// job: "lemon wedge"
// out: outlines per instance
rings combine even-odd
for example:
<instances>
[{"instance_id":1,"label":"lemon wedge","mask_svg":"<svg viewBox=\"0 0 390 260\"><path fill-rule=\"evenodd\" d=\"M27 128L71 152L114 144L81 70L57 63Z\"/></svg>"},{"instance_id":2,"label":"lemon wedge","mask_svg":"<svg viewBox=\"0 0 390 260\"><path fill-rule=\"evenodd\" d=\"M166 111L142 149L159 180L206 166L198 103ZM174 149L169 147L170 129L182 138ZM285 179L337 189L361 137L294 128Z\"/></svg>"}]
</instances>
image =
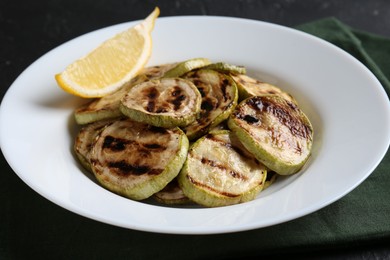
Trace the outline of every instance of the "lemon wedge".
<instances>
[{"instance_id":1,"label":"lemon wedge","mask_svg":"<svg viewBox=\"0 0 390 260\"><path fill-rule=\"evenodd\" d=\"M85 56L77 60L65 68L64 72L54 75L59 86L67 92L80 97L91 98L102 97L115 91L139 73L144 67L151 56L152 48L152 40L151 33L154 27L155 21L160 14L160 10L157 6L151 14L144 20L140 23L118 34L104 42Z\"/></svg>"}]
</instances>

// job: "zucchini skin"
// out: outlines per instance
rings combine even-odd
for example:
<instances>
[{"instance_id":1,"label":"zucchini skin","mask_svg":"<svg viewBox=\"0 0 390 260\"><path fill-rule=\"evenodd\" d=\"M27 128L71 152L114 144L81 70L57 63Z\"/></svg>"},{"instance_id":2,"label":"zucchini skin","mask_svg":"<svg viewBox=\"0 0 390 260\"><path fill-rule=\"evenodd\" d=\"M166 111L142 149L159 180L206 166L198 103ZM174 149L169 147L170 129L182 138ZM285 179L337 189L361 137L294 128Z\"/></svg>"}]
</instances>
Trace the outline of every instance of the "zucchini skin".
<instances>
[{"instance_id":1,"label":"zucchini skin","mask_svg":"<svg viewBox=\"0 0 390 260\"><path fill-rule=\"evenodd\" d=\"M141 71L141 73L127 83L123 85L120 89L115 92L101 98L95 99L80 107L76 109L74 113L75 119L78 124L83 125L105 119L116 118L124 116L120 109L120 100L133 86L137 84L145 81L154 79L159 78L168 70L177 65L174 63L172 64L167 64L156 66L147 67Z\"/></svg>"},{"instance_id":2,"label":"zucchini skin","mask_svg":"<svg viewBox=\"0 0 390 260\"><path fill-rule=\"evenodd\" d=\"M299 109L297 105L287 101L284 98L274 95L268 96L256 96L245 99L238 105L236 109L230 116L228 122L228 127L237 134L237 136L244 146L260 161L270 169L281 175L290 175L299 171L308 160L310 156L313 139L313 129L311 123L303 112ZM275 119L272 124L268 124L269 119L264 117L269 115ZM249 115L244 112L249 105L249 111L254 110L254 114ZM279 140L281 135L285 140ZM283 147L279 146L283 143Z\"/></svg>"},{"instance_id":3,"label":"zucchini skin","mask_svg":"<svg viewBox=\"0 0 390 260\"><path fill-rule=\"evenodd\" d=\"M249 97L256 96L278 95L283 98L290 102L297 104L297 102L294 97L290 94L284 91L278 87L265 82L263 82L244 74L236 74L232 76L237 85L239 96L239 102Z\"/></svg>"},{"instance_id":4,"label":"zucchini skin","mask_svg":"<svg viewBox=\"0 0 390 260\"><path fill-rule=\"evenodd\" d=\"M177 178L174 178L171 182L166 185L162 190L154 194L153 197L157 202L168 205L177 205L190 204L191 200L187 197L184 194L178 183Z\"/></svg>"},{"instance_id":5,"label":"zucchini skin","mask_svg":"<svg viewBox=\"0 0 390 260\"><path fill-rule=\"evenodd\" d=\"M213 70L203 69L202 69L188 73L185 77L187 79L193 81L195 85L199 90L202 96L201 110L197 120L183 128L188 137L191 141L201 137L209 132L209 130L215 127L227 119L237 105L238 99L238 90L235 81L228 75ZM213 82L213 80L218 80L218 82Z\"/></svg>"},{"instance_id":6,"label":"zucchini skin","mask_svg":"<svg viewBox=\"0 0 390 260\"><path fill-rule=\"evenodd\" d=\"M207 207L217 207L231 205L246 202L254 199L263 189L267 174L267 168L257 161L239 142L234 140L236 135L228 130L220 130L208 134L202 137L191 146L187 159L178 177L178 182L184 193L190 200ZM209 147L203 147L206 145L212 145ZM238 158L242 159L239 161L235 160Z\"/></svg>"},{"instance_id":7,"label":"zucchini skin","mask_svg":"<svg viewBox=\"0 0 390 260\"><path fill-rule=\"evenodd\" d=\"M148 124L159 127L170 128L178 126L185 126L195 121L199 114L201 107L201 96L198 90L193 83L187 80L179 78L162 78L143 82L133 87L121 100L119 110L126 116L135 121ZM168 100L162 100L159 96L161 92L171 92ZM185 102L192 105L190 109L185 109L182 107L186 105ZM186 86L187 92L183 94L181 87ZM163 84L168 85L164 90ZM138 100L135 104L134 100ZM160 90L157 89L158 86Z\"/></svg>"},{"instance_id":8,"label":"zucchini skin","mask_svg":"<svg viewBox=\"0 0 390 260\"><path fill-rule=\"evenodd\" d=\"M177 176L182 167L187 155L189 143L187 137L179 128L169 129L151 129L149 126L125 119L114 123L105 128L97 139L91 151L91 167L96 178L103 187L115 193L134 200L142 200L151 196L162 189ZM159 151L158 146L153 143L163 137L158 133L170 134L163 139L169 138L169 144L175 144L174 153L162 155L166 149ZM154 142L150 144L151 150L145 154L148 144L139 143L138 133L157 133L147 137ZM121 130L121 134L114 137L111 134L114 128ZM130 154L126 145L133 146Z\"/></svg>"},{"instance_id":9,"label":"zucchini skin","mask_svg":"<svg viewBox=\"0 0 390 260\"><path fill-rule=\"evenodd\" d=\"M246 68L242 66L238 66L223 62L218 62L216 63L212 63L202 68L204 69L208 69L215 70L221 72L225 74L231 75L240 74L246 74Z\"/></svg>"},{"instance_id":10,"label":"zucchini skin","mask_svg":"<svg viewBox=\"0 0 390 260\"><path fill-rule=\"evenodd\" d=\"M164 73L163 78L167 78L180 77L189 72L196 69L201 68L210 64L211 62L209 59L205 58L195 58L193 59L188 60L175 64L177 65Z\"/></svg>"},{"instance_id":11,"label":"zucchini skin","mask_svg":"<svg viewBox=\"0 0 390 260\"><path fill-rule=\"evenodd\" d=\"M86 104L80 107L75 110L74 115L76 122L81 125L85 125L91 123L106 119L110 119L124 117L119 108L121 99L126 92L139 82L149 79L145 75L141 74L134 78L115 92L100 98L94 99Z\"/></svg>"},{"instance_id":12,"label":"zucchini skin","mask_svg":"<svg viewBox=\"0 0 390 260\"><path fill-rule=\"evenodd\" d=\"M82 127L79 131L74 141L73 150L79 161L83 167L92 173L92 170L90 162L90 150L93 145L95 140L103 129L108 125L115 121L108 119L106 120L102 120L91 123Z\"/></svg>"}]
</instances>

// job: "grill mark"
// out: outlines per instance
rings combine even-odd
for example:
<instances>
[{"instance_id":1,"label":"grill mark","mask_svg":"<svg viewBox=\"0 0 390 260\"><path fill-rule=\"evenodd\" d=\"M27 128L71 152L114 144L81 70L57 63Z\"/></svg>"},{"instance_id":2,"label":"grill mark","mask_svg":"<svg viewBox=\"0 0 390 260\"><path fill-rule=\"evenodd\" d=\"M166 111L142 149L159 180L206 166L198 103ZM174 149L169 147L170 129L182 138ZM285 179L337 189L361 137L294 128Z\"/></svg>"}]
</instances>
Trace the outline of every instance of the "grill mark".
<instances>
[{"instance_id":1,"label":"grill mark","mask_svg":"<svg viewBox=\"0 0 390 260\"><path fill-rule=\"evenodd\" d=\"M188 180L195 185L209 190L222 195L228 197L237 197L240 195L238 194L234 194L227 192L222 192L218 190L203 183L197 181L191 177L192 176L187 175Z\"/></svg>"},{"instance_id":2,"label":"grill mark","mask_svg":"<svg viewBox=\"0 0 390 260\"><path fill-rule=\"evenodd\" d=\"M248 123L248 124L252 124L257 123L260 121L259 119L254 117L250 115L245 115L242 119Z\"/></svg>"},{"instance_id":3,"label":"grill mark","mask_svg":"<svg viewBox=\"0 0 390 260\"><path fill-rule=\"evenodd\" d=\"M199 83L200 82L196 83L198 81L193 81L193 82L196 86L201 95L201 97L205 97L205 95L204 88L198 85Z\"/></svg>"},{"instance_id":4,"label":"grill mark","mask_svg":"<svg viewBox=\"0 0 390 260\"><path fill-rule=\"evenodd\" d=\"M271 114L277 118L281 123L287 127L294 136L298 136L307 139L311 135L311 131L310 127L303 122L298 118L294 116L286 110L286 108L270 100L263 97L254 97L249 99L247 103L251 108L257 111L262 112L266 112ZM287 104L289 104L288 107L298 112L298 108L290 102L286 101ZM241 113L241 119L243 118Z\"/></svg>"},{"instance_id":5,"label":"grill mark","mask_svg":"<svg viewBox=\"0 0 390 260\"><path fill-rule=\"evenodd\" d=\"M214 168L217 168L228 173L229 174L234 178L237 178L246 181L248 180L248 178L240 173L233 170L229 168L224 165L217 162L213 160L207 159L209 158L202 157L200 160L202 164L205 164L210 166Z\"/></svg>"},{"instance_id":6,"label":"grill mark","mask_svg":"<svg viewBox=\"0 0 390 260\"><path fill-rule=\"evenodd\" d=\"M215 108L215 103L214 105L211 98L204 98L202 101L201 105L201 109L205 111L205 113L209 113L210 112Z\"/></svg>"},{"instance_id":7,"label":"grill mark","mask_svg":"<svg viewBox=\"0 0 390 260\"><path fill-rule=\"evenodd\" d=\"M155 109L155 101L151 101L149 100L147 104L146 109L148 112L153 112Z\"/></svg>"},{"instance_id":8,"label":"grill mark","mask_svg":"<svg viewBox=\"0 0 390 260\"><path fill-rule=\"evenodd\" d=\"M168 134L168 130L164 128L160 127L158 127L150 125L149 127L148 125L148 130L154 133L167 134Z\"/></svg>"},{"instance_id":9,"label":"grill mark","mask_svg":"<svg viewBox=\"0 0 390 260\"><path fill-rule=\"evenodd\" d=\"M148 98L153 100L157 98L159 93L157 89L154 87L150 87L142 91L144 95L146 95Z\"/></svg>"},{"instance_id":10,"label":"grill mark","mask_svg":"<svg viewBox=\"0 0 390 260\"><path fill-rule=\"evenodd\" d=\"M130 144L132 141L120 138L116 138L112 136L109 135L104 138L104 140L102 146L103 149L109 149L113 151L122 151L126 149L126 145Z\"/></svg>"},{"instance_id":11,"label":"grill mark","mask_svg":"<svg viewBox=\"0 0 390 260\"><path fill-rule=\"evenodd\" d=\"M173 88L173 92L172 90L171 95L175 97L180 95L182 91L181 91L180 87L176 86Z\"/></svg>"},{"instance_id":12,"label":"grill mark","mask_svg":"<svg viewBox=\"0 0 390 260\"><path fill-rule=\"evenodd\" d=\"M219 94L215 94L210 96L209 91L205 91L208 89L203 85L211 83L202 79L202 73L198 71L192 73L187 76L187 79L191 80L200 92L202 99L200 116L197 120L198 125L202 128L210 123L210 116L213 111L217 109L223 110L227 109L233 105L232 101L223 106L220 103L218 98ZM231 98L228 92L228 86L230 85L230 81L226 78L220 78L219 88L214 86L216 84L213 84L212 91L221 91L224 100L227 101Z\"/></svg>"},{"instance_id":13,"label":"grill mark","mask_svg":"<svg viewBox=\"0 0 390 260\"><path fill-rule=\"evenodd\" d=\"M143 146L149 149L159 149L163 148L164 150L167 148L157 143L152 143L150 144L144 144Z\"/></svg>"},{"instance_id":14,"label":"grill mark","mask_svg":"<svg viewBox=\"0 0 390 260\"><path fill-rule=\"evenodd\" d=\"M116 169L119 174L127 176L130 175L134 175L138 176L146 174L151 175L157 175L161 173L163 171L160 169L154 169L147 165L142 165L130 164L122 159L122 161L114 162L108 162L108 167Z\"/></svg>"},{"instance_id":15,"label":"grill mark","mask_svg":"<svg viewBox=\"0 0 390 260\"><path fill-rule=\"evenodd\" d=\"M229 80L225 78L224 78L220 84L221 89L225 103L230 97L227 92L227 88L229 84Z\"/></svg>"},{"instance_id":16,"label":"grill mark","mask_svg":"<svg viewBox=\"0 0 390 260\"><path fill-rule=\"evenodd\" d=\"M221 145L226 147L226 148L234 150L236 152L246 159L251 160L253 160L258 166L259 164L259 162L252 156L250 156L248 152L244 152L242 149L237 146L232 144L233 143L227 143L219 139L215 138L216 137L212 134L208 134L204 137L207 139L217 143Z\"/></svg>"},{"instance_id":17,"label":"grill mark","mask_svg":"<svg viewBox=\"0 0 390 260\"><path fill-rule=\"evenodd\" d=\"M174 110L179 110L182 105L183 101L186 100L186 97L182 92L181 88L179 86L175 86L171 94L171 96L174 98L168 101L172 104L173 104L174 108Z\"/></svg>"},{"instance_id":18,"label":"grill mark","mask_svg":"<svg viewBox=\"0 0 390 260\"><path fill-rule=\"evenodd\" d=\"M126 150L129 145L131 144L137 146L137 152L141 154L146 157L150 156L152 152L162 152L167 149L167 147L163 145L156 143L140 143L135 141L123 139L121 138L116 138L112 136L106 136L104 139L102 146L103 149L108 149L115 152L120 152Z\"/></svg>"},{"instance_id":19,"label":"grill mark","mask_svg":"<svg viewBox=\"0 0 390 260\"><path fill-rule=\"evenodd\" d=\"M148 101L146 106L145 109L146 110L149 112L153 112L155 109L156 99L158 98L159 94L158 90L154 87L150 87L148 88L143 90L142 93L144 95L148 98Z\"/></svg>"}]
</instances>

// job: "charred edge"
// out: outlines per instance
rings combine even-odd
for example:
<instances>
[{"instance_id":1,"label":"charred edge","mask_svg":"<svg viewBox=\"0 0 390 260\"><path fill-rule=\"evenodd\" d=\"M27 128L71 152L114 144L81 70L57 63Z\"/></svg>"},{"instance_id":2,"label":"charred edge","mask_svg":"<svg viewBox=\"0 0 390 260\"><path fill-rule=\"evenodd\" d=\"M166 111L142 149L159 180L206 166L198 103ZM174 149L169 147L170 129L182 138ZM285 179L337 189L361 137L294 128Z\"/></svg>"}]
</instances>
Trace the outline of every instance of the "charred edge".
<instances>
[{"instance_id":1,"label":"charred edge","mask_svg":"<svg viewBox=\"0 0 390 260\"><path fill-rule=\"evenodd\" d=\"M200 161L201 161L202 164L205 164L215 168L217 168L228 173L229 174L233 177L236 178L247 181L247 177L235 171L234 171L223 165L218 163L218 162L211 160L207 158L202 157Z\"/></svg>"},{"instance_id":2,"label":"charred edge","mask_svg":"<svg viewBox=\"0 0 390 260\"><path fill-rule=\"evenodd\" d=\"M269 99L261 97L255 97L248 100L247 104L253 109L260 112L264 112L269 113L276 117L280 122L288 128L293 135L301 137L307 139L311 134L311 130L309 126L303 122L299 118L295 117L290 113L286 109L286 108L277 103L273 102ZM295 105L290 102L286 101L288 107L297 113L300 113L299 109Z\"/></svg>"},{"instance_id":3,"label":"charred edge","mask_svg":"<svg viewBox=\"0 0 390 260\"><path fill-rule=\"evenodd\" d=\"M160 169L154 169L147 165L134 165L130 164L123 160L122 161L114 162L109 162L108 165L109 168L113 168L117 170L120 174L125 175L134 175L138 176L146 174L151 175L157 175L161 173L163 171Z\"/></svg>"},{"instance_id":4,"label":"charred edge","mask_svg":"<svg viewBox=\"0 0 390 260\"><path fill-rule=\"evenodd\" d=\"M188 180L193 184L196 186L198 186L211 191L227 197L238 197L239 195L226 192L222 192L207 185L203 183L197 181L192 178L191 176L187 175Z\"/></svg>"}]
</instances>

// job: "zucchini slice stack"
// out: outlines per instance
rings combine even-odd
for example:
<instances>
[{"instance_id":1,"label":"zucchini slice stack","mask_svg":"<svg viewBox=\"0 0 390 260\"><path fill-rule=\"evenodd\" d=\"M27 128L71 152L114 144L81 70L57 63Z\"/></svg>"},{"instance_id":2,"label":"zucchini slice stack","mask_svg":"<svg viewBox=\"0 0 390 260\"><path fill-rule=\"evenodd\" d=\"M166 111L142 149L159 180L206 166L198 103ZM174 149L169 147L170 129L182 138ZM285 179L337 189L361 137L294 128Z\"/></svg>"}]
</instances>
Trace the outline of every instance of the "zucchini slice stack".
<instances>
[{"instance_id":1,"label":"zucchini slice stack","mask_svg":"<svg viewBox=\"0 0 390 260\"><path fill-rule=\"evenodd\" d=\"M160 191L154 194L153 197L156 201L161 203L164 204L170 205L187 204L191 204L191 200L185 195L178 182L178 178L177 177L174 179L169 183Z\"/></svg>"},{"instance_id":2,"label":"zucchini slice stack","mask_svg":"<svg viewBox=\"0 0 390 260\"><path fill-rule=\"evenodd\" d=\"M92 173L101 185L112 192L134 200L154 199L160 203L171 205L194 203L207 207L227 206L252 200L264 189L272 185L279 175L288 175L298 172L309 158L313 139L313 129L308 118L299 108L297 103L291 95L277 87L248 76L245 67L222 62L213 63L206 58L197 58L180 62L145 68L140 74L116 92L99 99L95 99L75 110L75 118L77 123L82 126L74 141L74 152L83 167Z\"/></svg>"}]
</instances>

